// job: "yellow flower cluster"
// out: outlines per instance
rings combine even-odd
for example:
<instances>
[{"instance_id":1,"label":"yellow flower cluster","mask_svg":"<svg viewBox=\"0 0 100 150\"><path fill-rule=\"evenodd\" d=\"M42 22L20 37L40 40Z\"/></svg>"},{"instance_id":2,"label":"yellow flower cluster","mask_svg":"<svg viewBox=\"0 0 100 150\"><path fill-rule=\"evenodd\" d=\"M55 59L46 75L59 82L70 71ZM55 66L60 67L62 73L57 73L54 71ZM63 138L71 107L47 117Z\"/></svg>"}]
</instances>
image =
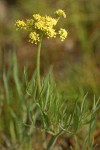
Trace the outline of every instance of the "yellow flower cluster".
<instances>
[{"instance_id":1,"label":"yellow flower cluster","mask_svg":"<svg viewBox=\"0 0 100 150\"><path fill-rule=\"evenodd\" d=\"M37 42L39 42L40 41L39 36L40 35L35 33L37 32L31 32L29 35L29 42L37 44Z\"/></svg>"},{"instance_id":2,"label":"yellow flower cluster","mask_svg":"<svg viewBox=\"0 0 100 150\"><path fill-rule=\"evenodd\" d=\"M38 14L33 14L33 16L34 20L39 21L41 20L41 16Z\"/></svg>"},{"instance_id":3,"label":"yellow flower cluster","mask_svg":"<svg viewBox=\"0 0 100 150\"><path fill-rule=\"evenodd\" d=\"M54 28L53 27L57 24L57 20L48 16L44 16L44 17L37 14L33 15L33 18L37 20L36 21L34 25L34 26L36 30L40 30L40 32L41 32L49 38L56 37L56 33Z\"/></svg>"},{"instance_id":4,"label":"yellow flower cluster","mask_svg":"<svg viewBox=\"0 0 100 150\"><path fill-rule=\"evenodd\" d=\"M15 25L16 25L17 29L24 29L29 31L30 32L29 35L29 40L32 44L33 43L37 44L40 40L41 36L47 36L47 38L55 38L58 34L60 37L61 41L64 41L67 35L67 33L65 29L61 29L57 32L55 28L57 24L59 19L58 18L58 17L63 16L65 19L66 15L65 12L62 10L60 9L55 12L55 13L57 16L57 18L55 18L45 15L47 16L42 16L38 14L33 14L33 18L31 19L27 19L26 22L18 20Z\"/></svg>"},{"instance_id":5,"label":"yellow flower cluster","mask_svg":"<svg viewBox=\"0 0 100 150\"><path fill-rule=\"evenodd\" d=\"M26 23L22 20L17 20L15 24L18 30L19 29L26 29Z\"/></svg>"},{"instance_id":6,"label":"yellow flower cluster","mask_svg":"<svg viewBox=\"0 0 100 150\"><path fill-rule=\"evenodd\" d=\"M58 17L63 16L65 19L66 17L66 15L64 11L60 9L58 9L55 13Z\"/></svg>"},{"instance_id":7,"label":"yellow flower cluster","mask_svg":"<svg viewBox=\"0 0 100 150\"><path fill-rule=\"evenodd\" d=\"M65 29L61 28L58 32L58 33L60 36L61 41L64 41L66 38L68 33L67 32Z\"/></svg>"}]
</instances>

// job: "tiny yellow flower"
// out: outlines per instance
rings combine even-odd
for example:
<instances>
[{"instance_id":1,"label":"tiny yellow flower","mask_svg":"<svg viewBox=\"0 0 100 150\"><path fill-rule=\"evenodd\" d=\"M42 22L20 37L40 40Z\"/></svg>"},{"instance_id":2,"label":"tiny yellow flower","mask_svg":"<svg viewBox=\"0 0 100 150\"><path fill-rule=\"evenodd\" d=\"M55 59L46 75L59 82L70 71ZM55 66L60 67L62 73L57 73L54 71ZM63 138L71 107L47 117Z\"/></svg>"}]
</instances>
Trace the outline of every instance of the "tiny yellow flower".
<instances>
[{"instance_id":1,"label":"tiny yellow flower","mask_svg":"<svg viewBox=\"0 0 100 150\"><path fill-rule=\"evenodd\" d=\"M40 40L39 38L39 34L38 34L35 32L31 32L29 35L29 42L37 44Z\"/></svg>"},{"instance_id":2,"label":"tiny yellow flower","mask_svg":"<svg viewBox=\"0 0 100 150\"><path fill-rule=\"evenodd\" d=\"M58 17L63 16L65 19L66 17L66 15L64 11L60 9L58 9L55 13Z\"/></svg>"},{"instance_id":3,"label":"tiny yellow flower","mask_svg":"<svg viewBox=\"0 0 100 150\"><path fill-rule=\"evenodd\" d=\"M66 38L68 34L66 30L62 28L58 31L58 33L60 36L61 41L64 41Z\"/></svg>"},{"instance_id":4,"label":"tiny yellow flower","mask_svg":"<svg viewBox=\"0 0 100 150\"><path fill-rule=\"evenodd\" d=\"M19 29L26 29L26 23L22 20L17 20L15 24L18 30Z\"/></svg>"}]
</instances>

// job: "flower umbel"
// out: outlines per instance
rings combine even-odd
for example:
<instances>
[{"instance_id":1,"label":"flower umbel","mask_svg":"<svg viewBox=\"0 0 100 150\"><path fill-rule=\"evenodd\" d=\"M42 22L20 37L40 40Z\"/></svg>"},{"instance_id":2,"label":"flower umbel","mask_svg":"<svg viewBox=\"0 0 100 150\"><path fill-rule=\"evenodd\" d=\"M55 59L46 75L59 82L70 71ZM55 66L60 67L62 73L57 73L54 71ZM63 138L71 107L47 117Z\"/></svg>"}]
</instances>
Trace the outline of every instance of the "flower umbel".
<instances>
[{"instance_id":1,"label":"flower umbel","mask_svg":"<svg viewBox=\"0 0 100 150\"><path fill-rule=\"evenodd\" d=\"M45 35L49 38L53 38L54 37L55 39L56 35L56 32L54 28L54 27L57 23L57 20L48 16L43 16L45 17L41 16L41 20L39 15L35 15L35 19L36 19L35 25L34 25L36 30L40 31L43 35Z\"/></svg>"},{"instance_id":2,"label":"flower umbel","mask_svg":"<svg viewBox=\"0 0 100 150\"><path fill-rule=\"evenodd\" d=\"M40 40L41 35L42 37L45 36L48 38L54 38L58 36L56 35L59 35L62 42L63 41L64 41L67 36L67 31L65 29L61 29L58 31L56 30L56 26L58 22L60 17L63 16L65 19L66 15L65 12L63 10L59 9L54 13L56 14L57 18L54 18L50 16L44 15L46 16L42 16L39 14L33 14L33 17L30 19L28 19L24 22L23 20L19 20L15 22L17 23L15 24L18 30L19 29L23 29L28 31L29 33L29 42L37 44Z\"/></svg>"},{"instance_id":3,"label":"flower umbel","mask_svg":"<svg viewBox=\"0 0 100 150\"><path fill-rule=\"evenodd\" d=\"M19 29L26 29L26 23L22 20L17 20L15 24L18 30Z\"/></svg>"},{"instance_id":4,"label":"flower umbel","mask_svg":"<svg viewBox=\"0 0 100 150\"><path fill-rule=\"evenodd\" d=\"M38 14L33 14L33 16L34 20L39 21L41 20L41 16Z\"/></svg>"},{"instance_id":5,"label":"flower umbel","mask_svg":"<svg viewBox=\"0 0 100 150\"><path fill-rule=\"evenodd\" d=\"M39 36L40 35L35 33L37 32L31 32L29 35L29 42L37 44L37 42L39 42L40 41Z\"/></svg>"},{"instance_id":6,"label":"flower umbel","mask_svg":"<svg viewBox=\"0 0 100 150\"><path fill-rule=\"evenodd\" d=\"M64 41L66 38L68 33L67 32L65 29L61 28L58 32L58 33L60 36L61 41Z\"/></svg>"},{"instance_id":7,"label":"flower umbel","mask_svg":"<svg viewBox=\"0 0 100 150\"><path fill-rule=\"evenodd\" d=\"M54 13L59 17L64 16L62 17L66 18L66 15L64 11L60 9L59 9Z\"/></svg>"}]
</instances>

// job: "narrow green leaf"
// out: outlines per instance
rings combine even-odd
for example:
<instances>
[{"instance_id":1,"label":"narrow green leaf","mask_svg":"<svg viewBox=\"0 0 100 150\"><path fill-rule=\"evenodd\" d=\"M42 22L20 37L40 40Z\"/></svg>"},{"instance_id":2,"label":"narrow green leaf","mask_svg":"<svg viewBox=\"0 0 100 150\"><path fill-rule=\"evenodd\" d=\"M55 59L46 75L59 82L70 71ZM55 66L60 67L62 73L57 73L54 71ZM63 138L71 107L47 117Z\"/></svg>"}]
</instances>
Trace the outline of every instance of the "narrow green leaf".
<instances>
[{"instance_id":1,"label":"narrow green leaf","mask_svg":"<svg viewBox=\"0 0 100 150\"><path fill-rule=\"evenodd\" d=\"M8 104L10 103L10 88L8 84L7 76L6 75L4 71L3 76L4 86L6 94L6 96Z\"/></svg>"},{"instance_id":2,"label":"narrow green leaf","mask_svg":"<svg viewBox=\"0 0 100 150\"><path fill-rule=\"evenodd\" d=\"M79 122L79 115L78 106L76 106L76 108L74 112L73 121L74 132L76 132L78 128Z\"/></svg>"},{"instance_id":3,"label":"narrow green leaf","mask_svg":"<svg viewBox=\"0 0 100 150\"><path fill-rule=\"evenodd\" d=\"M84 106L86 105L84 105L86 98L88 94L87 92L86 95L84 97L82 101L81 108L81 114L84 110Z\"/></svg>"},{"instance_id":4,"label":"narrow green leaf","mask_svg":"<svg viewBox=\"0 0 100 150\"><path fill-rule=\"evenodd\" d=\"M16 87L19 97L21 97L22 93L21 89L21 85L19 79L18 72L17 59L14 51L13 54L13 75Z\"/></svg>"}]
</instances>

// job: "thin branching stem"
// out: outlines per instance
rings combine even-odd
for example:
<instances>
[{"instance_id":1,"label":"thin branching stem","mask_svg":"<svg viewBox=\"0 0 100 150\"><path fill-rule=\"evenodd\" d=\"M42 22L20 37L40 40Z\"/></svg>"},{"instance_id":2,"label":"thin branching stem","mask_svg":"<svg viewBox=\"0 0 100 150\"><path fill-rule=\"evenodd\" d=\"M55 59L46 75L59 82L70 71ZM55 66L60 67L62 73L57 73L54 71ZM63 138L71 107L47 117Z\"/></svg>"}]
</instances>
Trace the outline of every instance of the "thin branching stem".
<instances>
[{"instance_id":1,"label":"thin branching stem","mask_svg":"<svg viewBox=\"0 0 100 150\"><path fill-rule=\"evenodd\" d=\"M57 135L52 136L50 141L49 142L47 146L47 150L51 150L55 143L56 143L57 139L63 132L63 130L60 130L62 131L58 131L60 132L56 134Z\"/></svg>"}]
</instances>

